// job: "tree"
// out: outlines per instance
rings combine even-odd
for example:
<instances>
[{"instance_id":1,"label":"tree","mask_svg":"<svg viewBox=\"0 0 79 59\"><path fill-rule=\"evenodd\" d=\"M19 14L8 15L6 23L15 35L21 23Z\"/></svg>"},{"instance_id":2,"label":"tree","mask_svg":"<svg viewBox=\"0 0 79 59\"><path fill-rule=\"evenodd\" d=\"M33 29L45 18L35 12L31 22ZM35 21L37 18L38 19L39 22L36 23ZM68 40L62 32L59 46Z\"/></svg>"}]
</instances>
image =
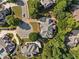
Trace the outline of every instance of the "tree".
<instances>
[{"instance_id":1,"label":"tree","mask_svg":"<svg viewBox=\"0 0 79 59\"><path fill-rule=\"evenodd\" d=\"M10 16L6 16L6 20L7 24L13 26L17 26L19 24L20 20L18 18L14 18L14 16L12 15L8 15Z\"/></svg>"},{"instance_id":2,"label":"tree","mask_svg":"<svg viewBox=\"0 0 79 59\"><path fill-rule=\"evenodd\" d=\"M66 17L66 13L64 12L67 5L67 2L63 0L64 1L61 1L55 6L53 11L55 15L58 19L62 19Z\"/></svg>"},{"instance_id":3,"label":"tree","mask_svg":"<svg viewBox=\"0 0 79 59\"><path fill-rule=\"evenodd\" d=\"M38 10L40 3L40 1L38 0L28 0L29 12L29 13L32 18L36 18L38 14Z\"/></svg>"},{"instance_id":4,"label":"tree","mask_svg":"<svg viewBox=\"0 0 79 59\"><path fill-rule=\"evenodd\" d=\"M79 4L79 0L72 0L72 4Z\"/></svg>"},{"instance_id":5,"label":"tree","mask_svg":"<svg viewBox=\"0 0 79 59\"><path fill-rule=\"evenodd\" d=\"M58 33L58 34L54 39L49 41L49 42L45 44L44 49L42 55L42 59L76 59L74 57L65 46L63 43L63 41L65 33L64 34L60 33ZM61 34L61 35L60 36L60 34Z\"/></svg>"},{"instance_id":6,"label":"tree","mask_svg":"<svg viewBox=\"0 0 79 59\"><path fill-rule=\"evenodd\" d=\"M33 32L29 34L29 38L31 41L35 41L39 39L39 34L34 32Z\"/></svg>"}]
</instances>

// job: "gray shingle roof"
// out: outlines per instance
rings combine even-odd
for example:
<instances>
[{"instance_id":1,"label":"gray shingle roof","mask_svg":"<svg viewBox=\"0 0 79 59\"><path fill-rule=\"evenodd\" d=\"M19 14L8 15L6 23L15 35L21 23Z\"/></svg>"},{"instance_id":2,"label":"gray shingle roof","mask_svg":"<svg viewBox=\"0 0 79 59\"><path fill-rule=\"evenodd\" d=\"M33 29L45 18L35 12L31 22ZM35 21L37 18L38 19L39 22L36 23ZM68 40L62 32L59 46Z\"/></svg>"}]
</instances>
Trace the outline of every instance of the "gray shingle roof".
<instances>
[{"instance_id":1,"label":"gray shingle roof","mask_svg":"<svg viewBox=\"0 0 79 59\"><path fill-rule=\"evenodd\" d=\"M54 33L56 30L56 26L55 21L50 18L41 18L41 19L46 21L41 21L40 26L41 29L40 34L43 38L52 38Z\"/></svg>"},{"instance_id":2,"label":"gray shingle roof","mask_svg":"<svg viewBox=\"0 0 79 59\"><path fill-rule=\"evenodd\" d=\"M0 24L4 24L5 20L5 17L8 15L10 15L11 11L10 9L7 9L0 11Z\"/></svg>"},{"instance_id":3,"label":"gray shingle roof","mask_svg":"<svg viewBox=\"0 0 79 59\"><path fill-rule=\"evenodd\" d=\"M69 47L73 47L77 46L77 45L79 42L79 30L74 30L69 34L71 35L67 36L67 38L65 40L67 46Z\"/></svg>"},{"instance_id":4,"label":"gray shingle roof","mask_svg":"<svg viewBox=\"0 0 79 59\"><path fill-rule=\"evenodd\" d=\"M0 46L1 44L6 51L7 52L12 52L15 47L15 45L10 39L6 34L4 37L0 39Z\"/></svg>"},{"instance_id":5,"label":"gray shingle roof","mask_svg":"<svg viewBox=\"0 0 79 59\"><path fill-rule=\"evenodd\" d=\"M33 57L33 56L38 54L40 51L39 50L40 46L39 48L38 44L34 43L31 42L30 44L30 42L28 43L23 47L22 47L21 51L23 54L24 55L28 57Z\"/></svg>"},{"instance_id":6,"label":"gray shingle roof","mask_svg":"<svg viewBox=\"0 0 79 59\"><path fill-rule=\"evenodd\" d=\"M48 8L49 7L55 3L55 0L42 0L40 1L41 3L44 7L44 8Z\"/></svg>"}]
</instances>

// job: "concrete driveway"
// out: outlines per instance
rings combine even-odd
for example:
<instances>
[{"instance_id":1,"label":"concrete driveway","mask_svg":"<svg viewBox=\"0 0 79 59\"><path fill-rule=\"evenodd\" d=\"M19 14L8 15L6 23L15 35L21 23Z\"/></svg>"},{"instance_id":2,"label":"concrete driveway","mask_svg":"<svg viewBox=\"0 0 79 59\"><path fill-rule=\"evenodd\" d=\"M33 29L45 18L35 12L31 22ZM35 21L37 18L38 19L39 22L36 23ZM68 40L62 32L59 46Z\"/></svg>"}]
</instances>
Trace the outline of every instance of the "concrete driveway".
<instances>
[{"instance_id":1,"label":"concrete driveway","mask_svg":"<svg viewBox=\"0 0 79 59\"><path fill-rule=\"evenodd\" d=\"M27 21L25 20L29 18L29 13L27 1L29 0L23 0L24 4L25 5L21 6L22 10L22 20L25 21Z\"/></svg>"}]
</instances>

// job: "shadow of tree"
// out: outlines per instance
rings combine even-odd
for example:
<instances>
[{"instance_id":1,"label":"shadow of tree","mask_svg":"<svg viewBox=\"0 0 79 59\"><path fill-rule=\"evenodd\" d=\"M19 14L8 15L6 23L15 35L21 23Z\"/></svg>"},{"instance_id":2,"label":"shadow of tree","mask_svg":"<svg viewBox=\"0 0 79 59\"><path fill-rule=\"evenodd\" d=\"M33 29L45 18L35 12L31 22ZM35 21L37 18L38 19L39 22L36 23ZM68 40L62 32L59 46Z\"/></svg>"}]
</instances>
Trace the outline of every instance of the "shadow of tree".
<instances>
[{"instance_id":1,"label":"shadow of tree","mask_svg":"<svg viewBox=\"0 0 79 59\"><path fill-rule=\"evenodd\" d=\"M26 30L30 30L31 28L31 26L27 23L23 22L25 21L20 21L19 27Z\"/></svg>"}]
</instances>

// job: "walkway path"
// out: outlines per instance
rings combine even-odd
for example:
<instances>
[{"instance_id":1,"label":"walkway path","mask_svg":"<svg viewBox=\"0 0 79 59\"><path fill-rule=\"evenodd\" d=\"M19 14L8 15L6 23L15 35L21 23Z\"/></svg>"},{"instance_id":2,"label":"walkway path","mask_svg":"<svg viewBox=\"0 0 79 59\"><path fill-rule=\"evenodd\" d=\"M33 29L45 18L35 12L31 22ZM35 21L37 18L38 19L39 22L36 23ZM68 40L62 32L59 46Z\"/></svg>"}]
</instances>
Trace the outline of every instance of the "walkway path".
<instances>
[{"instance_id":1,"label":"walkway path","mask_svg":"<svg viewBox=\"0 0 79 59\"><path fill-rule=\"evenodd\" d=\"M14 30L2 30L0 33L0 37L1 37L8 33L13 33L14 37L16 41L17 45L19 45L19 40L17 36L16 35L16 31Z\"/></svg>"}]
</instances>

